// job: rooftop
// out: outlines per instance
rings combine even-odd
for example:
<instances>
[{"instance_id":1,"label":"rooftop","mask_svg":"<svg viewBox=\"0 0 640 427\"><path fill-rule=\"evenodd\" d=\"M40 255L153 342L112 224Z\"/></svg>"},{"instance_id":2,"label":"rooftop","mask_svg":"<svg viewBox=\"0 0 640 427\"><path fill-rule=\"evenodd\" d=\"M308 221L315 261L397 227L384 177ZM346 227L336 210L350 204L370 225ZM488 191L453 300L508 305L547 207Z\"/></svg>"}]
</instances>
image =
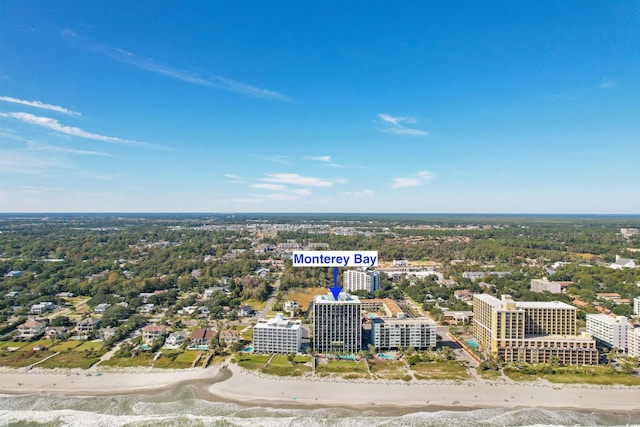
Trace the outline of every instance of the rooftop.
<instances>
[{"instance_id":1,"label":"rooftop","mask_svg":"<svg viewBox=\"0 0 640 427\"><path fill-rule=\"evenodd\" d=\"M345 292L340 293L337 302L336 300L331 292L323 295L318 295L314 297L314 304L340 303L351 304L359 304L360 300L357 296L349 294Z\"/></svg>"},{"instance_id":2,"label":"rooftop","mask_svg":"<svg viewBox=\"0 0 640 427\"><path fill-rule=\"evenodd\" d=\"M263 319L259 320L255 327L256 329L272 328L293 329L297 329L301 328L301 321L292 321L289 319L283 317L282 313L277 313L275 318L267 319Z\"/></svg>"},{"instance_id":3,"label":"rooftop","mask_svg":"<svg viewBox=\"0 0 640 427\"><path fill-rule=\"evenodd\" d=\"M516 307L519 308L558 308L571 309L575 309L575 307L565 303L558 301L543 302L537 301L524 301L520 302L516 302Z\"/></svg>"}]
</instances>

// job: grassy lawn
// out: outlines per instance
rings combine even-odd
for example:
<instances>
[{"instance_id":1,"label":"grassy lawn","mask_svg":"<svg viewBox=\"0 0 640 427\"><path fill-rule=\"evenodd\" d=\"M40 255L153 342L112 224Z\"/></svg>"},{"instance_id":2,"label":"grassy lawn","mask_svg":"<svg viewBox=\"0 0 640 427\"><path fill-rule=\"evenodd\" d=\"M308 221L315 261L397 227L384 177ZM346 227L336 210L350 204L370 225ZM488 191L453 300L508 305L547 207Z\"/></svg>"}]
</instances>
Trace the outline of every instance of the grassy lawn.
<instances>
[{"instance_id":1,"label":"grassy lawn","mask_svg":"<svg viewBox=\"0 0 640 427\"><path fill-rule=\"evenodd\" d=\"M87 358L81 353L70 351L72 352L67 352L61 353L50 359L36 366L46 368L80 368L87 369L98 361L100 357L93 357Z\"/></svg>"},{"instance_id":2,"label":"grassy lawn","mask_svg":"<svg viewBox=\"0 0 640 427\"><path fill-rule=\"evenodd\" d=\"M82 352L85 350L91 350L98 351L102 348L102 344L103 343L99 342L86 341L79 346L73 349L73 351Z\"/></svg>"},{"instance_id":3,"label":"grassy lawn","mask_svg":"<svg viewBox=\"0 0 640 427\"><path fill-rule=\"evenodd\" d=\"M479 376L484 379L493 380L497 379L501 377L501 373L499 371L491 370L490 369L486 370L477 369L476 371L478 375Z\"/></svg>"},{"instance_id":4,"label":"grassy lawn","mask_svg":"<svg viewBox=\"0 0 640 427\"><path fill-rule=\"evenodd\" d=\"M179 354L173 359L169 357L162 357L151 363L156 368L181 369L186 368L190 368L193 362L197 356L197 352L185 352L180 354ZM180 357L184 355L186 357Z\"/></svg>"},{"instance_id":5,"label":"grassy lawn","mask_svg":"<svg viewBox=\"0 0 640 427\"><path fill-rule=\"evenodd\" d=\"M19 341L3 341L1 342L0 343L0 350L3 350L12 347L16 347L21 348L31 344L29 342Z\"/></svg>"},{"instance_id":6,"label":"grassy lawn","mask_svg":"<svg viewBox=\"0 0 640 427\"><path fill-rule=\"evenodd\" d=\"M640 385L640 378L630 375L618 372L612 373L609 367L599 366L585 366L583 367L570 367L554 368L555 374L541 374L542 378L554 383L581 383L603 385L612 385L616 384L625 385Z\"/></svg>"},{"instance_id":7,"label":"grassy lawn","mask_svg":"<svg viewBox=\"0 0 640 427\"><path fill-rule=\"evenodd\" d=\"M44 346L45 348L49 348L53 343L53 341L49 339L39 339L39 340L28 343L30 344L30 348L37 346Z\"/></svg>"},{"instance_id":8,"label":"grassy lawn","mask_svg":"<svg viewBox=\"0 0 640 427\"><path fill-rule=\"evenodd\" d=\"M253 341L253 326L241 333L241 339L247 341Z\"/></svg>"},{"instance_id":9,"label":"grassy lawn","mask_svg":"<svg viewBox=\"0 0 640 427\"><path fill-rule=\"evenodd\" d=\"M73 349L81 344L81 342L77 340L68 340L55 345L49 349L54 352L65 351Z\"/></svg>"},{"instance_id":10,"label":"grassy lawn","mask_svg":"<svg viewBox=\"0 0 640 427\"><path fill-rule=\"evenodd\" d=\"M503 367L503 371L506 376L514 381L534 381L538 378L537 374L531 374L522 371L516 367ZM480 371L477 372L480 373Z\"/></svg>"},{"instance_id":11,"label":"grassy lawn","mask_svg":"<svg viewBox=\"0 0 640 427\"><path fill-rule=\"evenodd\" d=\"M322 295L327 293L327 287L314 287L312 288L302 288L292 289L288 290L285 300L291 300L295 301L300 305L300 309L303 313L307 311L315 295Z\"/></svg>"},{"instance_id":12,"label":"grassy lawn","mask_svg":"<svg viewBox=\"0 0 640 427\"><path fill-rule=\"evenodd\" d=\"M618 372L612 372L608 366L580 366L552 367L544 365L537 366L528 366L523 368L513 367L504 367L505 375L516 381L531 381L542 378L554 383L581 384L608 385L627 385L629 386L640 385L640 378L635 376Z\"/></svg>"},{"instance_id":13,"label":"grassy lawn","mask_svg":"<svg viewBox=\"0 0 640 427\"><path fill-rule=\"evenodd\" d=\"M319 364L316 367L316 373L337 373L342 374L367 373L366 368L363 361L336 360L338 361L331 361L325 364Z\"/></svg>"},{"instance_id":14,"label":"grassy lawn","mask_svg":"<svg viewBox=\"0 0 640 427\"><path fill-rule=\"evenodd\" d=\"M268 367L262 369L263 373L281 376L299 376L306 372L310 372L312 368L304 364L310 360L310 357L303 356L299 358L300 362L296 362L295 357L292 365L289 361L286 355L277 355L272 360Z\"/></svg>"},{"instance_id":15,"label":"grassy lawn","mask_svg":"<svg viewBox=\"0 0 640 427\"><path fill-rule=\"evenodd\" d=\"M246 305L250 305L255 310L259 310L264 309L266 305L266 301L261 301L254 299L248 299L243 301L240 305L241 306Z\"/></svg>"},{"instance_id":16,"label":"grassy lawn","mask_svg":"<svg viewBox=\"0 0 640 427\"><path fill-rule=\"evenodd\" d=\"M250 355L245 354L238 356L238 366L247 369L261 369L268 360L269 360L270 356L266 355Z\"/></svg>"},{"instance_id":17,"label":"grassy lawn","mask_svg":"<svg viewBox=\"0 0 640 427\"><path fill-rule=\"evenodd\" d=\"M435 380L465 380L471 378L465 367L456 361L441 361L439 362L420 362L411 367L415 374L416 379Z\"/></svg>"},{"instance_id":18,"label":"grassy lawn","mask_svg":"<svg viewBox=\"0 0 640 427\"><path fill-rule=\"evenodd\" d=\"M147 366L151 366L151 364L154 354L149 354L145 352L140 352L137 356L133 357L121 357L123 358L112 357L108 360L102 362L100 366L128 367Z\"/></svg>"},{"instance_id":19,"label":"grassy lawn","mask_svg":"<svg viewBox=\"0 0 640 427\"><path fill-rule=\"evenodd\" d=\"M28 346L28 350L24 351L20 350L12 352L0 352L0 366L17 367L23 367L31 365L55 353L54 352L48 351L42 351L34 352L31 350L32 346Z\"/></svg>"},{"instance_id":20,"label":"grassy lawn","mask_svg":"<svg viewBox=\"0 0 640 427\"><path fill-rule=\"evenodd\" d=\"M411 379L411 375L407 371L405 364L401 361L385 360L372 360L368 362L371 373L380 379L397 380L403 380L407 381Z\"/></svg>"}]
</instances>

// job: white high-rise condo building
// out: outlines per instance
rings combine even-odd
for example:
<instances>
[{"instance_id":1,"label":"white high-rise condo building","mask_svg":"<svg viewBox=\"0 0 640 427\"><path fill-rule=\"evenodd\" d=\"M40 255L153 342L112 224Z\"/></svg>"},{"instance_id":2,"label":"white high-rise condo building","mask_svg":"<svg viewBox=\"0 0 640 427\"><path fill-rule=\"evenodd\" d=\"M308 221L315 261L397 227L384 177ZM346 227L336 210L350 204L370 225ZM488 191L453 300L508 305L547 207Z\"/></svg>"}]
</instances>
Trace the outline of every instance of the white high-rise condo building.
<instances>
[{"instance_id":1,"label":"white high-rise condo building","mask_svg":"<svg viewBox=\"0 0 640 427\"><path fill-rule=\"evenodd\" d=\"M633 357L640 358L640 327L635 328L630 328L627 333L627 344L628 348L627 352L629 357Z\"/></svg>"},{"instance_id":2,"label":"white high-rise condo building","mask_svg":"<svg viewBox=\"0 0 640 427\"><path fill-rule=\"evenodd\" d=\"M626 317L622 316L618 316L614 317L603 314L586 314L586 324L587 332L599 342L606 346L610 349L615 347L622 351L627 349L627 334L630 326Z\"/></svg>"},{"instance_id":3,"label":"white high-rise condo building","mask_svg":"<svg viewBox=\"0 0 640 427\"><path fill-rule=\"evenodd\" d=\"M639 297L635 297L633 300L633 312L636 316L640 315L640 295Z\"/></svg>"},{"instance_id":4,"label":"white high-rise condo building","mask_svg":"<svg viewBox=\"0 0 640 427\"><path fill-rule=\"evenodd\" d=\"M427 318L405 319L383 318L374 318L372 321L372 343L378 349L406 349L410 347L417 349L424 349L436 346L436 325L434 321Z\"/></svg>"},{"instance_id":5,"label":"white high-rise condo building","mask_svg":"<svg viewBox=\"0 0 640 427\"><path fill-rule=\"evenodd\" d=\"M373 296L376 290L380 289L380 275L378 271L372 270L346 270L343 274L344 288L346 292L354 292L364 290L368 292L370 296Z\"/></svg>"},{"instance_id":6,"label":"white high-rise condo building","mask_svg":"<svg viewBox=\"0 0 640 427\"><path fill-rule=\"evenodd\" d=\"M259 353L275 353L286 354L299 352L301 346L302 334L301 321L292 321L283 317L283 313L278 313L275 318L269 319L262 319L255 325L253 333L253 351Z\"/></svg>"},{"instance_id":7,"label":"white high-rise condo building","mask_svg":"<svg viewBox=\"0 0 640 427\"><path fill-rule=\"evenodd\" d=\"M342 292L336 300L331 293L314 297L313 305L313 329L314 333L313 342L314 351L318 353L330 353L347 352L354 353L361 350L362 333L361 320L361 303L358 297Z\"/></svg>"}]
</instances>

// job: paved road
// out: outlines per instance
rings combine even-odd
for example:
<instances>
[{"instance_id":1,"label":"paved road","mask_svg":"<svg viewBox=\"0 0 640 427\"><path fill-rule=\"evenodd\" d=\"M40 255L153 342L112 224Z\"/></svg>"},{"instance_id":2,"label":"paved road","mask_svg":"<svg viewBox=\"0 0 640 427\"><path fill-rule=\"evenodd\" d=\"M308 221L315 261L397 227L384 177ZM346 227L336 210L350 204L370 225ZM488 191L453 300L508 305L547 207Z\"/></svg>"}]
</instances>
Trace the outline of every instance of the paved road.
<instances>
[{"instance_id":1,"label":"paved road","mask_svg":"<svg viewBox=\"0 0 640 427\"><path fill-rule=\"evenodd\" d=\"M466 353L458 343L452 340L449 336L449 326L436 326L436 332L442 339L440 345L444 345L449 347L453 349L456 356L458 360L463 361L467 361L471 367L477 367L477 362Z\"/></svg>"},{"instance_id":2,"label":"paved road","mask_svg":"<svg viewBox=\"0 0 640 427\"><path fill-rule=\"evenodd\" d=\"M273 289L269 298L264 308L257 313L256 316L259 319L265 319L271 310L273 303L279 287L280 285L280 278L278 278L274 284Z\"/></svg>"}]
</instances>

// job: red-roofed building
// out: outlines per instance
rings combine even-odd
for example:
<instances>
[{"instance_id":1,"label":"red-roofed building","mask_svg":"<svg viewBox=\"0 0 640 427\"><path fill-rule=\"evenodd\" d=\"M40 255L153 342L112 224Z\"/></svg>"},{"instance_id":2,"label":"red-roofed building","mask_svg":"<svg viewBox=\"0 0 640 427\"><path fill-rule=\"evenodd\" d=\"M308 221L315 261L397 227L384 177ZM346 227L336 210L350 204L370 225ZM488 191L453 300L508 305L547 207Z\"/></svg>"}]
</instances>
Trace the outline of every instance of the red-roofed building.
<instances>
[{"instance_id":1,"label":"red-roofed building","mask_svg":"<svg viewBox=\"0 0 640 427\"><path fill-rule=\"evenodd\" d=\"M203 328L200 328L193 331L191 335L191 346L204 345L208 345L211 340L215 335L215 331Z\"/></svg>"}]
</instances>

